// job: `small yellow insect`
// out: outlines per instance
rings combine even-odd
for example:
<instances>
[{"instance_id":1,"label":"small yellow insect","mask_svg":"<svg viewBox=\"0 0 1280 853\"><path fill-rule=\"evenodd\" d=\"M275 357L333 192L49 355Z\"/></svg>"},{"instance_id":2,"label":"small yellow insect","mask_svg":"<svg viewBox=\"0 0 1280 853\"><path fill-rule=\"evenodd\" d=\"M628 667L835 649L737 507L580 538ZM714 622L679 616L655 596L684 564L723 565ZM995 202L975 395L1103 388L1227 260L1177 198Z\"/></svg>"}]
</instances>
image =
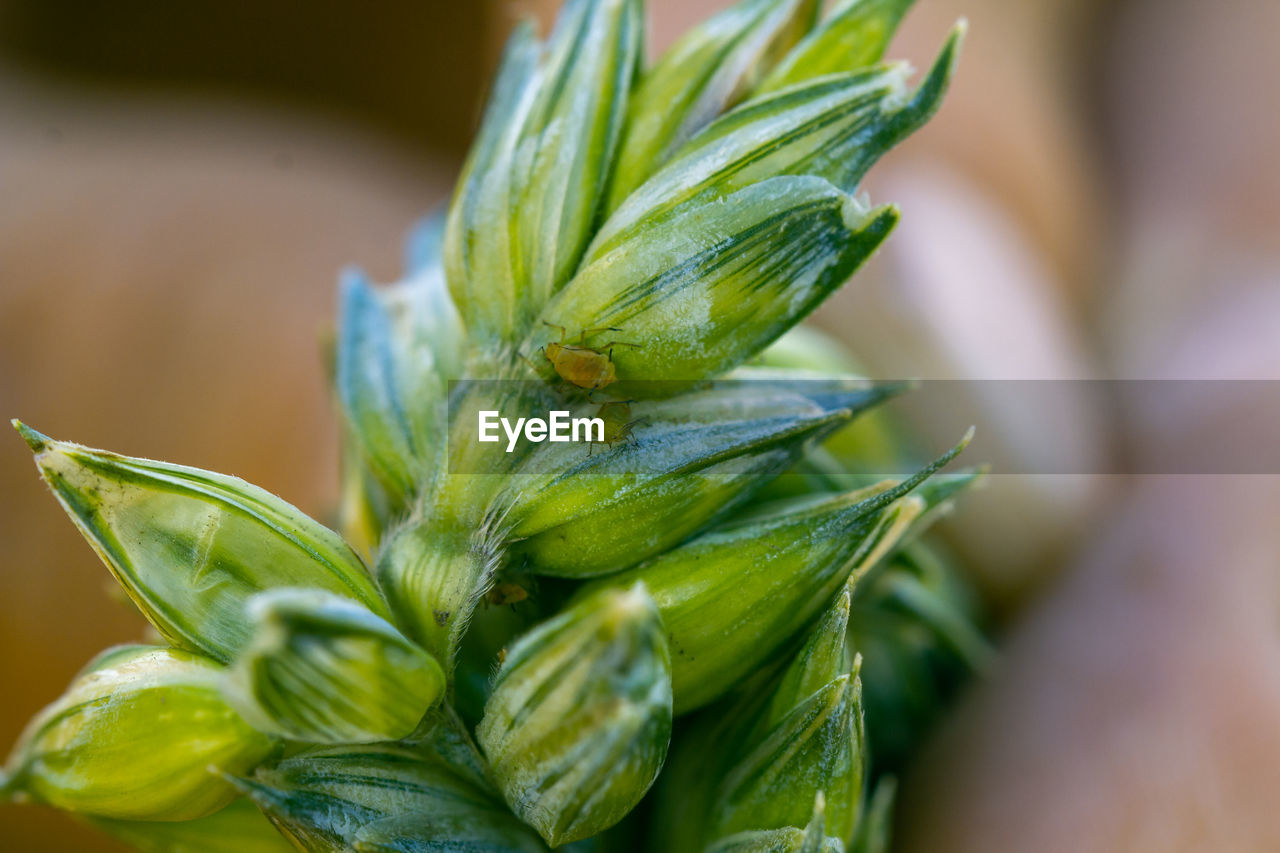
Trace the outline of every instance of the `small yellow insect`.
<instances>
[{"instance_id":1,"label":"small yellow insect","mask_svg":"<svg viewBox=\"0 0 1280 853\"><path fill-rule=\"evenodd\" d=\"M528 592L518 584L503 582L495 585L486 595L486 603L498 606L509 604L513 605L528 598Z\"/></svg>"},{"instance_id":2,"label":"small yellow insect","mask_svg":"<svg viewBox=\"0 0 1280 853\"><path fill-rule=\"evenodd\" d=\"M615 443L629 441L634 444L638 444L633 432L635 426L648 421L647 417L632 419L630 406L631 400L605 402L598 409L596 414L604 423L602 442L611 448ZM588 454L592 452L596 442L592 442Z\"/></svg>"},{"instance_id":3,"label":"small yellow insect","mask_svg":"<svg viewBox=\"0 0 1280 853\"><path fill-rule=\"evenodd\" d=\"M561 341L547 344L540 350L560 377L571 384L589 391L598 390L616 381L616 371L612 356L613 348L617 346L639 347L639 345L620 341L613 341L594 347L585 345L589 335L605 331L621 331L613 326L583 330L576 345L564 342L567 334L565 327L543 321L546 325L560 330Z\"/></svg>"}]
</instances>

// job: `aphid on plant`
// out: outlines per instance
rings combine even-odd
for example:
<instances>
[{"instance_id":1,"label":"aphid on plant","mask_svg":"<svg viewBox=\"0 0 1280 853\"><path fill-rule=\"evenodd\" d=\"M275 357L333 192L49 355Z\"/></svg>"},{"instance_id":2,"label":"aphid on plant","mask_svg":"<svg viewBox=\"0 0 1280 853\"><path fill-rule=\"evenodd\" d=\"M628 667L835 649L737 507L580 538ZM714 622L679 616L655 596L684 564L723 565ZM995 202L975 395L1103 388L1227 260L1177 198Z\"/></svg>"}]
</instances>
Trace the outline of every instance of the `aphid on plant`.
<instances>
[{"instance_id":1,"label":"aphid on plant","mask_svg":"<svg viewBox=\"0 0 1280 853\"><path fill-rule=\"evenodd\" d=\"M633 432L635 426L648 421L646 417L631 419L630 400L605 402L598 409L596 415L604 422L602 442L611 448L615 443L629 441L633 444L638 444ZM589 454L593 451L596 442L591 442Z\"/></svg>"},{"instance_id":2,"label":"aphid on plant","mask_svg":"<svg viewBox=\"0 0 1280 853\"><path fill-rule=\"evenodd\" d=\"M616 341L612 341L596 346L587 346L586 339L590 335L606 331L621 331L615 327L604 327L593 329L583 329L576 345L565 342L567 334L565 327L544 321L545 325L559 329L561 334L561 341L548 343L540 350L560 377L571 384L589 391L598 390L616 381L616 371L612 356L614 346L625 346L639 348L638 344Z\"/></svg>"},{"instance_id":3,"label":"aphid on plant","mask_svg":"<svg viewBox=\"0 0 1280 853\"><path fill-rule=\"evenodd\" d=\"M518 584L503 582L495 585L486 595L486 603L498 606L506 604L513 605L528 598L528 592Z\"/></svg>"}]
</instances>

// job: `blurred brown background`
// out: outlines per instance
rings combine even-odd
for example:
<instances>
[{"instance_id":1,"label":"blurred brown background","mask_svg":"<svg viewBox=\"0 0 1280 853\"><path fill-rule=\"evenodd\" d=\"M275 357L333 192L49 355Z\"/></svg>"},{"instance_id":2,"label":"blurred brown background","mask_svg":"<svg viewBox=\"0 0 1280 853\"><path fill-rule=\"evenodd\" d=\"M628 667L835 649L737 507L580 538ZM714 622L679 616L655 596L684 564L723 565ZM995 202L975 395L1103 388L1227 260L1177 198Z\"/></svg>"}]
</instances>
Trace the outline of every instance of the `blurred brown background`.
<instances>
[{"instance_id":1,"label":"blurred brown background","mask_svg":"<svg viewBox=\"0 0 1280 853\"><path fill-rule=\"evenodd\" d=\"M396 276L404 230L448 195L504 33L521 14L549 15L555 2L329 2L0 0L0 409L58 437L241 475L326 518L336 498L335 429L317 350L331 317L336 270L354 262L384 281ZM905 220L886 252L818 317L880 375L943 378L1280 378L1280 170L1280 113L1273 108L1280 76L1280 5L1270 0L1024 0L919 0L891 53L924 66L958 15L972 23L958 79L939 118L872 172L872 198L900 202ZM901 822L902 848L926 851L1280 850L1280 819L1269 804L1280 783L1280 682L1276 485L1268 478L1154 478L1143 482L1081 477L1001 477L967 505L951 533L1004 622L1004 663L966 701L906 781ZM103 645L139 638L142 621L109 595L109 578L40 483L17 436L0 441L0 748ZM1064 414L990 409L980 426L1011 465L1050 443L1078 454L1082 471L1105 442L1106 415L1083 398ZM60 814L0 806L0 849L48 851L118 849ZM651 53L724 0L650 0ZM1125 427L1137 435L1190 442L1179 413L1139 414Z\"/></svg>"}]
</instances>

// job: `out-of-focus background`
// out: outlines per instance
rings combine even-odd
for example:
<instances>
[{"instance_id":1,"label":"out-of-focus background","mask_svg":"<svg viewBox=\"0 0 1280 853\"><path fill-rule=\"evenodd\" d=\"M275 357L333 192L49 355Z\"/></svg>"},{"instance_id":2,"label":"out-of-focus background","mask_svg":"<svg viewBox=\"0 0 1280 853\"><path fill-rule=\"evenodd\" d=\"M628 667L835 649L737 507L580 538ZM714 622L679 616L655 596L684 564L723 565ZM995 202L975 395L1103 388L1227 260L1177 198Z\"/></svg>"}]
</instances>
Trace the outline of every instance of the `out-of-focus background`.
<instances>
[{"instance_id":1,"label":"out-of-focus background","mask_svg":"<svg viewBox=\"0 0 1280 853\"><path fill-rule=\"evenodd\" d=\"M0 0L0 409L58 437L241 475L324 519L336 501L336 432L318 351L331 319L335 272L354 262L382 281L395 278L405 229L448 196L505 32L523 14L548 19L556 2L163 1ZM956 379L1280 379L1280 109L1279 5L1272 0L918 0L891 53L925 65L958 15L972 23L957 82L937 119L872 171L871 197L901 203L904 221L885 252L816 318L851 346L876 375ZM965 505L949 533L999 620L1003 657L986 681L972 688L905 778L898 822L904 851L1256 851L1280 849L1280 541L1280 488L1273 477L1112 477L1000 476ZM141 636L143 622L110 594L109 578L40 483L16 435L0 444L0 750L98 648ZM1052 449L1091 473L1119 430L1129 446L1186 447L1214 439L1199 411L1127 409L1120 423L1086 394L1048 412L976 398L997 472ZM64 816L35 808L0 808L0 848L39 851L120 849ZM725 0L649 0L653 52ZM1274 424L1245 424L1258 441L1275 441Z\"/></svg>"}]
</instances>

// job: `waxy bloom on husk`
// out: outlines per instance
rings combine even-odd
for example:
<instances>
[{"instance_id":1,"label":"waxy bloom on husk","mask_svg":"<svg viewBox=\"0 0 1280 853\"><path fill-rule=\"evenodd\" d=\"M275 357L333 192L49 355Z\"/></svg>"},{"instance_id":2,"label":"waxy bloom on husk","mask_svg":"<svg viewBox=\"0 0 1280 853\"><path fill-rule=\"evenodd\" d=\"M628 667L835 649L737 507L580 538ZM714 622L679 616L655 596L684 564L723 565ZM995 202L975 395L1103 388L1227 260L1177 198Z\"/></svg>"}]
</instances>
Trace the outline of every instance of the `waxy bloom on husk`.
<instances>
[{"instance_id":1,"label":"waxy bloom on husk","mask_svg":"<svg viewBox=\"0 0 1280 853\"><path fill-rule=\"evenodd\" d=\"M614 825L638 803L658 774L668 748L673 718L669 653L656 609L642 583L625 590L602 589L525 635L512 648L498 674L476 735L510 807L554 846L588 837Z\"/></svg>"},{"instance_id":2,"label":"waxy bloom on husk","mask_svg":"<svg viewBox=\"0 0 1280 853\"><path fill-rule=\"evenodd\" d=\"M868 71L818 81L746 104L705 129L610 216L587 249L578 272L542 311L543 328L536 328L526 347L530 352L552 340L555 326L574 329L619 328L644 344L613 351L618 380L690 379L724 372L753 355L807 315L847 279L876 250L898 221L894 207L871 208L849 193L877 157L921 124L937 108L953 67L961 31L956 30L921 88L909 97L903 91L903 70Z\"/></svg>"},{"instance_id":3,"label":"waxy bloom on husk","mask_svg":"<svg viewBox=\"0 0 1280 853\"><path fill-rule=\"evenodd\" d=\"M729 370L771 342L813 310L840 285L875 251L897 222L899 212L890 206L872 209L823 178L803 175L768 178L728 194L698 197L612 246L590 252L581 270L542 312L545 322L569 328L620 327L643 346L614 349L612 356L619 381L691 380ZM554 338L545 326L530 337L524 349L534 351Z\"/></svg>"},{"instance_id":4,"label":"waxy bloom on husk","mask_svg":"<svg viewBox=\"0 0 1280 853\"><path fill-rule=\"evenodd\" d=\"M540 853L545 850L535 834L506 811L496 793L482 786L463 768L457 768L440 755L414 746L386 744L363 747L333 747L311 750L258 770L252 777L237 780L237 785L269 816L279 829L302 849L316 853L434 850L495 850Z\"/></svg>"}]
</instances>

